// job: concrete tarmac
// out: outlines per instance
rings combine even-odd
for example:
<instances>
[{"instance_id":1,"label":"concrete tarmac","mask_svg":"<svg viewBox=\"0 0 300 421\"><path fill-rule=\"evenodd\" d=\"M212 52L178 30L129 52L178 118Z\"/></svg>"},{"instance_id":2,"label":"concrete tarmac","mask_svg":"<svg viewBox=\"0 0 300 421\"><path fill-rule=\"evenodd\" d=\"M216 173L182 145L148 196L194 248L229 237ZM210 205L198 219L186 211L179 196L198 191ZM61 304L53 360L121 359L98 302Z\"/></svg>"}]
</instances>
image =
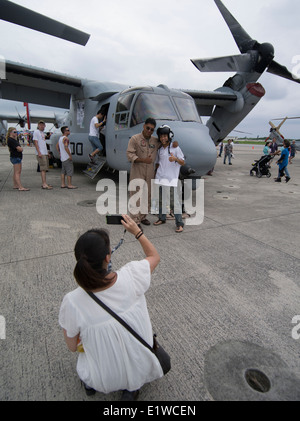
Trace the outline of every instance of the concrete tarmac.
<instances>
[{"instance_id":1,"label":"concrete tarmac","mask_svg":"<svg viewBox=\"0 0 300 421\"><path fill-rule=\"evenodd\" d=\"M205 215L203 225L185 227L183 234L176 234L173 220L160 227L145 227L145 232L157 248L161 256L161 263L153 275L152 284L146 296L153 327L159 340L172 357L172 370L164 378L143 387L140 393L139 401L201 401L248 400L252 401L275 400L291 401L300 399L300 192L300 154L289 168L292 180L288 183L275 183L273 179L277 174L277 166L273 161L271 178L249 177L252 161L261 157L262 146L236 145L233 166L224 165L219 157L213 175L205 178ZM47 181L55 187L53 191L42 191L33 148L25 148L22 175L23 185L30 188L30 192L19 192L12 189L12 169L7 148L0 147L0 241L1 245L0 266L0 359L0 401L116 401L120 399L120 391L105 396L99 393L92 397L86 396L76 373L76 355L67 350L58 321L59 308L64 295L77 287L72 274L75 263L73 249L78 236L91 228L105 226L105 217L97 214L95 204L99 194L96 190L97 181L102 177L119 178L103 173L93 181L82 175L80 168L76 169L72 182L80 188L73 191L60 188L60 170L55 168L47 172ZM127 233L125 244L112 256L115 270L131 260L143 258L140 244ZM119 226L109 226L113 246L119 242L123 232ZM151 215L149 219L153 222L157 219Z\"/></svg>"}]
</instances>

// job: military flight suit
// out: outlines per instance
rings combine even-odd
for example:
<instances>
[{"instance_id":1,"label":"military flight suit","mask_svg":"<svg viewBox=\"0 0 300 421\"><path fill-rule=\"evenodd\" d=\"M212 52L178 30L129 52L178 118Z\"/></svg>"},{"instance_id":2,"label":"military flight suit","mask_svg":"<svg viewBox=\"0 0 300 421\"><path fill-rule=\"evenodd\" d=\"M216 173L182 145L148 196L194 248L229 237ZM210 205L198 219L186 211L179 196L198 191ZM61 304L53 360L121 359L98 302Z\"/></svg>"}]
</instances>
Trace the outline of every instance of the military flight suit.
<instances>
[{"instance_id":1,"label":"military flight suit","mask_svg":"<svg viewBox=\"0 0 300 421\"><path fill-rule=\"evenodd\" d=\"M146 181L148 188L148 198L145 194L142 198L143 202L144 201L148 200L148 211L151 206L151 180L155 178L154 175L154 164L156 157L158 148L161 144L157 138L152 136L149 140L145 139L142 133L134 136L130 140L128 146L127 152L127 156L128 160L132 163L130 175L130 181L137 179L141 179ZM134 215L131 214L132 219L137 223L139 223L146 218L147 215L139 213L140 214ZM144 159L151 156L152 160L152 164L139 163L135 163L135 160L139 158ZM130 195L133 195L137 192L131 192Z\"/></svg>"}]
</instances>

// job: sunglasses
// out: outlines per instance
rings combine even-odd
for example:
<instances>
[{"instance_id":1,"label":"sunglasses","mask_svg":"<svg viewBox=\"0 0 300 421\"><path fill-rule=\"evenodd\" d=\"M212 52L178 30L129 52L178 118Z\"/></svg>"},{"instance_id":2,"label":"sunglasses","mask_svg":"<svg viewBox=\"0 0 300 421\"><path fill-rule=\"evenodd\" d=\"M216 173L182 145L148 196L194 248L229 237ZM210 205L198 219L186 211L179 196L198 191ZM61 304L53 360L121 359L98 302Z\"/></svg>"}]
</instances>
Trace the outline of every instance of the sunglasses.
<instances>
[{"instance_id":1,"label":"sunglasses","mask_svg":"<svg viewBox=\"0 0 300 421\"><path fill-rule=\"evenodd\" d=\"M155 129L150 127L145 127L146 132L147 131L154 132Z\"/></svg>"}]
</instances>

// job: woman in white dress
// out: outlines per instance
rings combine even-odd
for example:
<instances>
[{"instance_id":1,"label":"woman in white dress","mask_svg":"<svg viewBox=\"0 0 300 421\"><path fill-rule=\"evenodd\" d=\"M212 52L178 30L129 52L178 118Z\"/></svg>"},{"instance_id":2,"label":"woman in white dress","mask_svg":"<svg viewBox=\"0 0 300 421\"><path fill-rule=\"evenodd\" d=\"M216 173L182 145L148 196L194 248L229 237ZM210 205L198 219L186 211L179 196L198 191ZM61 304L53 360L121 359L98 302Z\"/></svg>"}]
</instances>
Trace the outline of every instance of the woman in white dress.
<instances>
[{"instance_id":1,"label":"woman in white dress","mask_svg":"<svg viewBox=\"0 0 300 421\"><path fill-rule=\"evenodd\" d=\"M82 351L78 353L77 372L84 385L88 395L93 394L97 391L105 393L123 390L122 400L133 400L137 398L138 391L144 384L162 377L163 372L159 362L155 355L130 334L121 324L94 301L86 292L92 292L132 327L149 345L153 346L153 334L144 293L150 288L151 274L160 262L160 257L154 246L146 237L134 221L128 215L124 215L122 223L125 229L137 238L141 245L146 256L143 260L130 262L118 271L109 273L108 268L111 258L110 240L106 230L91 230L80 237L75 246L75 255L77 262L74 272L74 276L80 287L64 296L59 315L59 322L63 330L66 343L71 352Z\"/></svg>"}]
</instances>

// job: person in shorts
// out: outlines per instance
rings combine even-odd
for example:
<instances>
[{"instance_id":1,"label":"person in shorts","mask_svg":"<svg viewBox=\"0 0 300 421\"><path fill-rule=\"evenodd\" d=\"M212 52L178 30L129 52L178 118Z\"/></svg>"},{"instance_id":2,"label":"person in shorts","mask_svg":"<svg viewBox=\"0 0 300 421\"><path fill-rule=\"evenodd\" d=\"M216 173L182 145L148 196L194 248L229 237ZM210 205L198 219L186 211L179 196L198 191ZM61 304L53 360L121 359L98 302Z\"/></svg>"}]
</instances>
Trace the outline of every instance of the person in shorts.
<instances>
[{"instance_id":1,"label":"person in shorts","mask_svg":"<svg viewBox=\"0 0 300 421\"><path fill-rule=\"evenodd\" d=\"M99 139L100 133L105 127L106 125L106 117L103 112L102 110L99 110L96 115L92 119L90 123L89 140L92 146L93 150L93 151L89 156L91 163L94 163L96 155L101 152L104 148Z\"/></svg>"},{"instance_id":2,"label":"person in shorts","mask_svg":"<svg viewBox=\"0 0 300 421\"><path fill-rule=\"evenodd\" d=\"M62 164L61 181L61 188L76 189L78 188L72 185L72 178L74 170L71 151L70 146L70 142L68 137L70 134L70 130L66 125L61 128L62 135L59 140L56 146L57 149L60 154L60 159ZM65 179L67 175L67 184L66 186Z\"/></svg>"},{"instance_id":3,"label":"person in shorts","mask_svg":"<svg viewBox=\"0 0 300 421\"><path fill-rule=\"evenodd\" d=\"M37 159L40 169L42 181L42 190L52 190L53 188L52 186L47 184L46 177L46 173L49 168L49 159L44 130L46 126L44 121L39 121L37 129L33 134L33 141L36 149L36 153Z\"/></svg>"},{"instance_id":4,"label":"person in shorts","mask_svg":"<svg viewBox=\"0 0 300 421\"><path fill-rule=\"evenodd\" d=\"M18 138L18 133L16 129L12 127L8 129L6 142L10 152L10 160L14 167L13 182L13 189L18 190L24 192L30 190L23 187L21 181L22 162L23 158L23 149L20 145Z\"/></svg>"}]
</instances>

